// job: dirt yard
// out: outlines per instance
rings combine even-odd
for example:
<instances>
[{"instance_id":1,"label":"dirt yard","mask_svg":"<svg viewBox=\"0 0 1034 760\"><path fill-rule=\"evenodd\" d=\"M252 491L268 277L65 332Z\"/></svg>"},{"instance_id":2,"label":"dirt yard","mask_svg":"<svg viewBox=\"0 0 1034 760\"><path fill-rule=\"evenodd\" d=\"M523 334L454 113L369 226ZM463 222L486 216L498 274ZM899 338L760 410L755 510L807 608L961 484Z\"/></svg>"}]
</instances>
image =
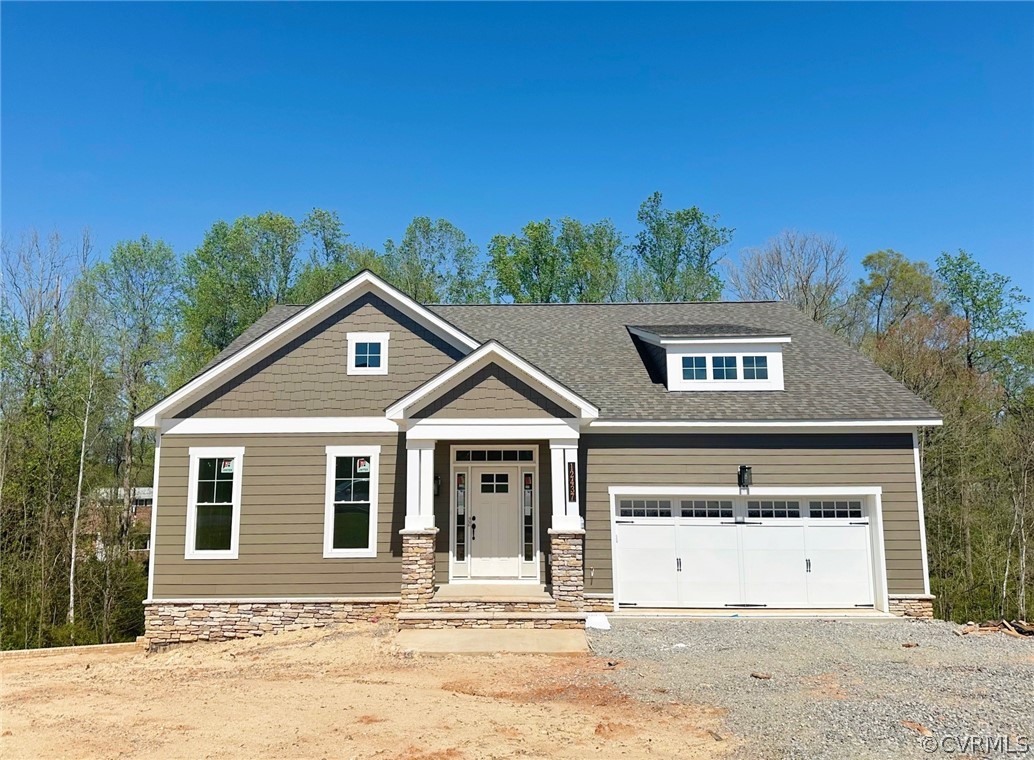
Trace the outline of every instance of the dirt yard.
<instances>
[{"instance_id":1,"label":"dirt yard","mask_svg":"<svg viewBox=\"0 0 1034 760\"><path fill-rule=\"evenodd\" d=\"M240 757L317 758L441 758L564 757L722 757L739 743L725 734L719 709L667 700L659 692L640 702L614 687L607 658L554 656L406 657L394 650L392 633L386 626L305 631L246 641L189 645L151 656L134 647L0 658L0 755L4 758L207 758Z\"/></svg>"}]
</instances>

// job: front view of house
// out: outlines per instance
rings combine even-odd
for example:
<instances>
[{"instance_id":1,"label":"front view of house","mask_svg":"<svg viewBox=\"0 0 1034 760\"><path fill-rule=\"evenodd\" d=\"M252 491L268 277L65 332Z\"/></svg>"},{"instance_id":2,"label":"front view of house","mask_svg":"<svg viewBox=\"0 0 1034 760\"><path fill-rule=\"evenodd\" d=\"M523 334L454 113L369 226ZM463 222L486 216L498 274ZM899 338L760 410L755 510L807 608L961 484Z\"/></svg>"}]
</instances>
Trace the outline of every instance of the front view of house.
<instances>
[{"instance_id":1,"label":"front view of house","mask_svg":"<svg viewBox=\"0 0 1034 760\"><path fill-rule=\"evenodd\" d=\"M940 423L934 410L845 344L783 302L424 306L365 271L311 306L275 306L193 379L136 419L158 433L146 633L150 645L248 635L323 622L396 617L400 627L580 627L587 612L656 607L671 610L804 609L931 614L916 429Z\"/></svg>"}]
</instances>

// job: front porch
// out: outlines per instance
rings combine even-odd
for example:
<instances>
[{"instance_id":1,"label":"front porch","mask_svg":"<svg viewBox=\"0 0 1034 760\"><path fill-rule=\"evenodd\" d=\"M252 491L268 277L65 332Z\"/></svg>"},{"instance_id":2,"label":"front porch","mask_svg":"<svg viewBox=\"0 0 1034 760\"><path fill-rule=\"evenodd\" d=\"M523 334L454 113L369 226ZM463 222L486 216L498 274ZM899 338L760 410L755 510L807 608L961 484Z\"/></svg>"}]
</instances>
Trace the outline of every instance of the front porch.
<instances>
[{"instance_id":1,"label":"front porch","mask_svg":"<svg viewBox=\"0 0 1034 760\"><path fill-rule=\"evenodd\" d=\"M455 428L447 440L421 440L418 434L407 440L407 491L405 528L401 531L403 580L398 627L502 627L525 628L580 627L584 625L583 560L584 531L579 511L578 455L577 438L520 440L533 434L525 423L516 430L501 419L492 425L495 441L457 441ZM468 427L468 435L485 436L486 430ZM518 440L501 438L508 431ZM559 421L548 422L555 433ZM543 432L544 424L529 426ZM570 437L572 429L560 421Z\"/></svg>"}]
</instances>

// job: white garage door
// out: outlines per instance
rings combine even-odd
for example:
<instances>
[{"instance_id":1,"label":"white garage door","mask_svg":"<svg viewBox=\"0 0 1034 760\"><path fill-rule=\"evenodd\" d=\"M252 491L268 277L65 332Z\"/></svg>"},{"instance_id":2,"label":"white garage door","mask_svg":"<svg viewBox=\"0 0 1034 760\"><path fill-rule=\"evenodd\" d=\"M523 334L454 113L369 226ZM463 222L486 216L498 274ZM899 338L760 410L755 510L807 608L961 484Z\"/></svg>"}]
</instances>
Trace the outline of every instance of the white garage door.
<instances>
[{"instance_id":1,"label":"white garage door","mask_svg":"<svg viewBox=\"0 0 1034 760\"><path fill-rule=\"evenodd\" d=\"M718 607L835 608L873 607L873 573L869 518L866 502L862 499L782 498L698 498L688 495L684 497L616 496L614 521L616 597L619 605L636 606L713 608Z\"/></svg>"}]
</instances>

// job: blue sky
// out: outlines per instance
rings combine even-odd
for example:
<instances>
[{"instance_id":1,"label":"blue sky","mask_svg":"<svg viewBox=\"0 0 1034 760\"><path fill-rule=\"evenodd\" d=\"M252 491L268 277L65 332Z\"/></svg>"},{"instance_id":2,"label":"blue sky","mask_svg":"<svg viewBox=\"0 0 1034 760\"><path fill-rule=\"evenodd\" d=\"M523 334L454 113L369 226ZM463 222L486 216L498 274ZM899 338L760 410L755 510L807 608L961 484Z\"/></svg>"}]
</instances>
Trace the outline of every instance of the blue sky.
<instances>
[{"instance_id":1,"label":"blue sky","mask_svg":"<svg viewBox=\"0 0 1034 760\"><path fill-rule=\"evenodd\" d=\"M339 211L355 241L377 246L401 233L414 214L447 217L483 245L495 233L516 231L529 220L568 215L588 221L607 217L633 235L638 204L657 189L671 206L698 205L737 229L730 256L787 228L838 235L855 258L887 246L923 260L962 247L1034 295L1034 5L1020 3L573 5L121 4L2 3L2 222L8 238L31 226L72 234L89 225L99 248L145 233L168 240L180 253L194 248L211 222L272 209L300 217L314 205Z\"/></svg>"}]
</instances>

